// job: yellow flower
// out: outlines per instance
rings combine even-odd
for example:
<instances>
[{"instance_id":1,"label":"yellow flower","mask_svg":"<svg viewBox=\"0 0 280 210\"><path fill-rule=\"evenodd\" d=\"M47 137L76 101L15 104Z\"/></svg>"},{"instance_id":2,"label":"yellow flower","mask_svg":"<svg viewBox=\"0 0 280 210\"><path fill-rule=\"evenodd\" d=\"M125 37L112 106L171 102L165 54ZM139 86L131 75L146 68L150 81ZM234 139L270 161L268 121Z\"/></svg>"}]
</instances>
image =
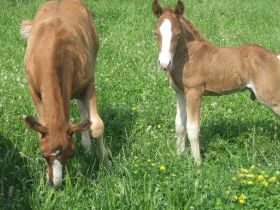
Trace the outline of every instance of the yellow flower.
<instances>
[{"instance_id":1,"label":"yellow flower","mask_svg":"<svg viewBox=\"0 0 280 210\"><path fill-rule=\"evenodd\" d=\"M239 176L241 177L254 178L256 176L253 174L244 174L240 173Z\"/></svg>"},{"instance_id":2,"label":"yellow flower","mask_svg":"<svg viewBox=\"0 0 280 210\"><path fill-rule=\"evenodd\" d=\"M161 171L165 171L166 169L167 168L163 165L161 165L159 169Z\"/></svg>"},{"instance_id":3,"label":"yellow flower","mask_svg":"<svg viewBox=\"0 0 280 210\"><path fill-rule=\"evenodd\" d=\"M241 184L246 184L246 180L241 180Z\"/></svg>"},{"instance_id":4,"label":"yellow flower","mask_svg":"<svg viewBox=\"0 0 280 210\"><path fill-rule=\"evenodd\" d=\"M243 166L240 170L241 172L246 173L249 171L245 168Z\"/></svg>"},{"instance_id":5,"label":"yellow flower","mask_svg":"<svg viewBox=\"0 0 280 210\"><path fill-rule=\"evenodd\" d=\"M257 181L261 181L264 180L264 176L262 175L258 175L257 177Z\"/></svg>"},{"instance_id":6,"label":"yellow flower","mask_svg":"<svg viewBox=\"0 0 280 210\"><path fill-rule=\"evenodd\" d=\"M255 168L255 165L253 165L249 168L252 170L256 169Z\"/></svg>"},{"instance_id":7,"label":"yellow flower","mask_svg":"<svg viewBox=\"0 0 280 210\"><path fill-rule=\"evenodd\" d=\"M247 183L248 185L252 185L253 183L253 181L248 181Z\"/></svg>"},{"instance_id":8,"label":"yellow flower","mask_svg":"<svg viewBox=\"0 0 280 210\"><path fill-rule=\"evenodd\" d=\"M246 199L246 197L243 193L241 194L240 194L239 198L242 199Z\"/></svg>"},{"instance_id":9,"label":"yellow flower","mask_svg":"<svg viewBox=\"0 0 280 210\"><path fill-rule=\"evenodd\" d=\"M275 182L276 180L276 176L274 176L270 178L269 181L270 182Z\"/></svg>"},{"instance_id":10,"label":"yellow flower","mask_svg":"<svg viewBox=\"0 0 280 210\"><path fill-rule=\"evenodd\" d=\"M246 177L251 178L255 178L255 175L253 174L246 174Z\"/></svg>"},{"instance_id":11,"label":"yellow flower","mask_svg":"<svg viewBox=\"0 0 280 210\"><path fill-rule=\"evenodd\" d=\"M266 181L262 181L261 184L262 185L266 187L268 186L268 183Z\"/></svg>"},{"instance_id":12,"label":"yellow flower","mask_svg":"<svg viewBox=\"0 0 280 210\"><path fill-rule=\"evenodd\" d=\"M161 127L161 125L159 124L155 126L157 127L156 128L160 129Z\"/></svg>"},{"instance_id":13,"label":"yellow flower","mask_svg":"<svg viewBox=\"0 0 280 210\"><path fill-rule=\"evenodd\" d=\"M243 194L238 195L240 196L234 195L233 199L237 201L241 204L247 203L246 202L246 196L242 193Z\"/></svg>"}]
</instances>

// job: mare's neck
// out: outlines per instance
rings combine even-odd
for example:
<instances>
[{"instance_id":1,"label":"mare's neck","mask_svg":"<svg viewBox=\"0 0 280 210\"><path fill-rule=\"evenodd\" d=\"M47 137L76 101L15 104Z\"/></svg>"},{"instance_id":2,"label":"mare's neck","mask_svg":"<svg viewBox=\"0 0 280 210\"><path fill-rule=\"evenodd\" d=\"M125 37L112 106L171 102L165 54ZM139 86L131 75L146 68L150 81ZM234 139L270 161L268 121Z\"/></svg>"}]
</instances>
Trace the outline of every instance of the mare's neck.
<instances>
[{"instance_id":1,"label":"mare's neck","mask_svg":"<svg viewBox=\"0 0 280 210\"><path fill-rule=\"evenodd\" d=\"M42 98L44 110L44 116L45 120L48 125L49 129L59 129L66 125L64 124L69 121L69 112L68 108L70 100L65 98L63 98L63 91L58 76L54 72L48 79L44 81L42 93Z\"/></svg>"}]
</instances>

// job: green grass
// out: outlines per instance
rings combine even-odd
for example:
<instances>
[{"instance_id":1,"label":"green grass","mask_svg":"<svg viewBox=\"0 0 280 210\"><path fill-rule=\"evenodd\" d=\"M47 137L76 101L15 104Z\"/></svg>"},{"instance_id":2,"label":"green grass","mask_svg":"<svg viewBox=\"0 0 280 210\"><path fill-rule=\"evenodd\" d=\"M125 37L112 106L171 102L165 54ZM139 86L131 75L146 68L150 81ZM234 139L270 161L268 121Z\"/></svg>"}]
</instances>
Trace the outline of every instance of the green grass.
<instances>
[{"instance_id":1,"label":"green grass","mask_svg":"<svg viewBox=\"0 0 280 210\"><path fill-rule=\"evenodd\" d=\"M0 209L241 209L280 209L280 188L278 183L280 178L276 173L280 171L280 140L279 121L269 110L255 102L251 101L247 92L220 97L204 97L202 106L201 139L203 159L201 167L195 167L189 154L182 157L176 156L174 123L175 113L175 96L168 83L165 73L158 69L156 44L152 29L156 21L151 12L151 1L127 0L85 0L93 14L101 42L96 71L96 82L99 111L105 124L105 141L113 156L113 166L107 170L97 167L94 154L88 156L84 154L80 144L80 135L76 136L77 153L67 164L63 187L56 191L47 186L45 176L45 161L40 155L37 134L26 129L21 115L36 115L28 92L26 80L23 69L23 60L26 44L19 36L19 25L22 20L31 19L42 0L2 0L0 11L0 167ZM280 32L279 23L280 3L275 0L238 0L234 1L214 0L185 0L185 14L209 40L219 46L230 46L245 43L257 43L274 52L280 52ZM277 175L277 181L270 183L268 187L242 185L232 180L241 167L249 167L254 164L257 170L263 171L270 176ZM234 193L247 195L246 203L242 205L233 199ZM74 102L72 108L73 121L80 121ZM162 4L175 4L175 1L161 1ZM165 171L158 170L161 165L166 167ZM230 187L234 191L226 193Z\"/></svg>"}]
</instances>

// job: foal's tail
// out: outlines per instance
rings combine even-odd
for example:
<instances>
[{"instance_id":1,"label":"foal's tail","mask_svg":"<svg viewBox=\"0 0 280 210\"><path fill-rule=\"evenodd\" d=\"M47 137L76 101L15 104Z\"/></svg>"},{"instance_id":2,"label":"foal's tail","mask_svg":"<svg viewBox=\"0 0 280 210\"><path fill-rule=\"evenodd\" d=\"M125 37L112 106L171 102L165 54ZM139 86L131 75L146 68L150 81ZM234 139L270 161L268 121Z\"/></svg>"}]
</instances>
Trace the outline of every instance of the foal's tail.
<instances>
[{"instance_id":1,"label":"foal's tail","mask_svg":"<svg viewBox=\"0 0 280 210\"><path fill-rule=\"evenodd\" d=\"M23 20L25 21L22 21L20 28L20 33L22 37L22 38L27 39L28 39L29 36L32 28L32 21L28 20Z\"/></svg>"}]
</instances>

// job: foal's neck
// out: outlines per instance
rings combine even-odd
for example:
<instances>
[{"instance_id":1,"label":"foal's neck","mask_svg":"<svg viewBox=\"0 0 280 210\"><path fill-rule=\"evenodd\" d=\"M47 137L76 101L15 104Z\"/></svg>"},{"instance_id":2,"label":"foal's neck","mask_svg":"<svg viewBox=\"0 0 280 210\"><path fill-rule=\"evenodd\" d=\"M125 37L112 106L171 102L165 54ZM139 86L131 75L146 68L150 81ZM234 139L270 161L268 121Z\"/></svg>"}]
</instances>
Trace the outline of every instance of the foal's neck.
<instances>
[{"instance_id":1,"label":"foal's neck","mask_svg":"<svg viewBox=\"0 0 280 210\"><path fill-rule=\"evenodd\" d=\"M208 42L198 30L193 26L191 22L186 19L186 18L182 16L179 20L180 22L181 28L183 35L184 38L188 43L193 41L197 41Z\"/></svg>"}]
</instances>

